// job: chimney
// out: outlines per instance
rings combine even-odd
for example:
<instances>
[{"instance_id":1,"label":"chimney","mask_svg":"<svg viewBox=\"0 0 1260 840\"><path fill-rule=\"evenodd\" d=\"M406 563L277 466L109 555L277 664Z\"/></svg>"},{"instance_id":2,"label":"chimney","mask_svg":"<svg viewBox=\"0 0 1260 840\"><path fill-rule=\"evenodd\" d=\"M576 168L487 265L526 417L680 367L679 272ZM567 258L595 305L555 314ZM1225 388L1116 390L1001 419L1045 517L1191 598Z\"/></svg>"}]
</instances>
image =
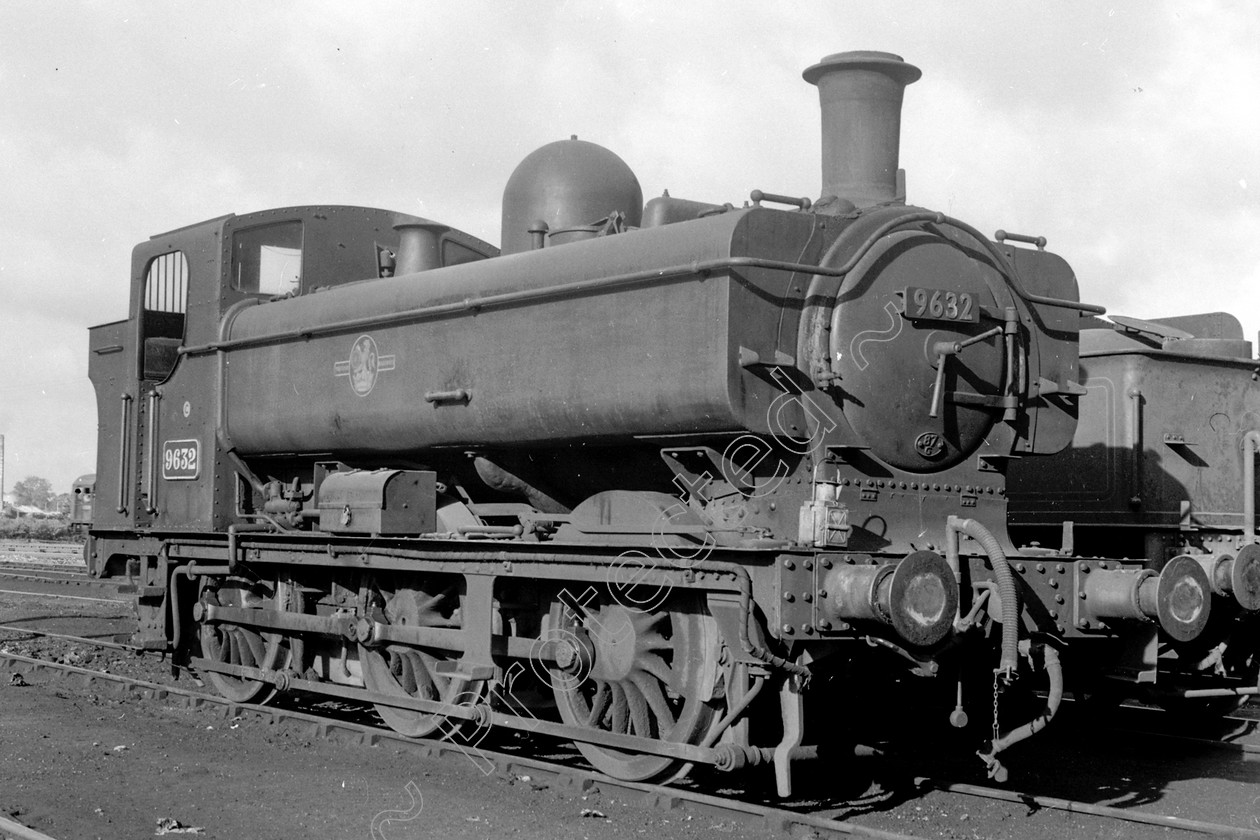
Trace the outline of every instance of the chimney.
<instances>
[{"instance_id":1,"label":"chimney","mask_svg":"<svg viewBox=\"0 0 1260 840\"><path fill-rule=\"evenodd\" d=\"M819 87L822 121L822 197L835 196L862 207L903 200L898 190L898 170L900 119L904 87L920 78L921 71L895 54L871 51L852 51L829 55L803 72L804 80Z\"/></svg>"}]
</instances>

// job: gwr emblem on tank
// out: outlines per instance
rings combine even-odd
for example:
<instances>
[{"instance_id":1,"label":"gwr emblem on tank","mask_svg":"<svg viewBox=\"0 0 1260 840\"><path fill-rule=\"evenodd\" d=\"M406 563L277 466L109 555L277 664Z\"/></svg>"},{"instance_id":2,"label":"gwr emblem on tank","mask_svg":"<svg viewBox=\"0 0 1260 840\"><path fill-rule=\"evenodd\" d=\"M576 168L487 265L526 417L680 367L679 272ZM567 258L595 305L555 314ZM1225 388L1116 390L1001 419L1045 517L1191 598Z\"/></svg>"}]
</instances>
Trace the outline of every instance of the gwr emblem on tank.
<instances>
[{"instance_id":1,"label":"gwr emblem on tank","mask_svg":"<svg viewBox=\"0 0 1260 840\"><path fill-rule=\"evenodd\" d=\"M915 441L914 445L917 452L925 458L933 459L942 455L945 449L945 443L943 438L939 433L933 432L923 432Z\"/></svg>"},{"instance_id":2,"label":"gwr emblem on tank","mask_svg":"<svg viewBox=\"0 0 1260 840\"><path fill-rule=\"evenodd\" d=\"M334 375L349 377L352 389L359 396L365 396L373 390L379 373L395 369L395 355L380 355L375 340L369 335L363 335L357 339L351 349L348 360L335 362Z\"/></svg>"}]
</instances>

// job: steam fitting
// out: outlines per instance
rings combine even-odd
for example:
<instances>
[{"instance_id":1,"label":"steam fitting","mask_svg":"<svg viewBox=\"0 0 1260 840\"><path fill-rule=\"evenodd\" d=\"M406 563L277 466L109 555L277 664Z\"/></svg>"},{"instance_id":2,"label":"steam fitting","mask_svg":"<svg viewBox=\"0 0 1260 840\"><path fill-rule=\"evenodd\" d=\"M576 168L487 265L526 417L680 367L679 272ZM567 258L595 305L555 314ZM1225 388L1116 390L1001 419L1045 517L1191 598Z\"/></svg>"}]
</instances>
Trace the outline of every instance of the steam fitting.
<instances>
[{"instance_id":1,"label":"steam fitting","mask_svg":"<svg viewBox=\"0 0 1260 840\"><path fill-rule=\"evenodd\" d=\"M891 626L902 640L915 647L928 647L942 640L951 630L958 604L958 585L952 570L943 557L930 551L919 551L911 554L896 564L855 566L845 565L835 567L826 576L823 588L827 594L819 603L822 613L831 621L865 621Z\"/></svg>"}]
</instances>

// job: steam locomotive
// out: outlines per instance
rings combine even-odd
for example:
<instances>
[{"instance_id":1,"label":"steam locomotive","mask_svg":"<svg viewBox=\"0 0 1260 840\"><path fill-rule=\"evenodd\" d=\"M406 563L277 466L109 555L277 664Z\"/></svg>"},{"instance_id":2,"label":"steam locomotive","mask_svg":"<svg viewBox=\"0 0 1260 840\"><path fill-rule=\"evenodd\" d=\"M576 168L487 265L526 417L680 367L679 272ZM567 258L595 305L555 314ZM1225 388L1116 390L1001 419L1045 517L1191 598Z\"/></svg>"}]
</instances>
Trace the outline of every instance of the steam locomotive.
<instances>
[{"instance_id":1,"label":"steam locomotive","mask_svg":"<svg viewBox=\"0 0 1260 840\"><path fill-rule=\"evenodd\" d=\"M89 564L94 574L135 579L138 646L175 654L237 703L297 690L373 703L386 723L403 734L471 740L494 727L570 739L596 769L623 780L675 779L699 764L726 770L772 763L780 794L790 794L792 764L817 752L804 738L811 684L854 663L951 686L999 703L1016 680L1046 685L1045 709L983 743L980 758L1001 779L1000 752L1047 724L1065 691L1063 660L1078 659L1092 676L1141 684L1164 678L1160 647L1217 637L1216 614L1254 615L1257 567L1248 533L1236 555L1177 553L1153 565L1141 554L1079 556L1071 543L1017 552L1007 531L1008 478L1070 446L1092 385L1079 379L1080 325L1103 310L1080 302L1073 270L1034 237L1000 233L992 240L961 220L907 204L897 153L903 91L921 72L891 53L831 54L803 73L820 90L823 181L818 201L754 190L743 206L662 196L644 203L638 179L615 153L573 137L526 156L504 187L500 249L433 220L364 207L307 206L225 216L156 236L134 249L129 318L91 329L90 374L98 399L100 434ZM1030 528L1057 523L1061 510L1025 494ZM1199 675L1216 691L1240 698L1246 675Z\"/></svg>"},{"instance_id":2,"label":"steam locomotive","mask_svg":"<svg viewBox=\"0 0 1260 840\"><path fill-rule=\"evenodd\" d=\"M1207 575L1202 597L1209 610L1196 634L1167 634L1128 654L1127 678L1137 694L1184 715L1199 717L1228 713L1256 694L1260 676L1260 546L1255 545L1256 452L1260 445L1260 393L1255 384L1260 367L1236 317L1222 312L1147 320L1119 316L1085 322L1081 333L1079 382L1086 390L1073 445L1036 465L1015 464L1008 481L1011 529L1029 554L1057 545L1053 555L1141 558L1151 574L1175 565L1198 564ZM1089 617L1076 616L1084 629Z\"/></svg>"}]
</instances>

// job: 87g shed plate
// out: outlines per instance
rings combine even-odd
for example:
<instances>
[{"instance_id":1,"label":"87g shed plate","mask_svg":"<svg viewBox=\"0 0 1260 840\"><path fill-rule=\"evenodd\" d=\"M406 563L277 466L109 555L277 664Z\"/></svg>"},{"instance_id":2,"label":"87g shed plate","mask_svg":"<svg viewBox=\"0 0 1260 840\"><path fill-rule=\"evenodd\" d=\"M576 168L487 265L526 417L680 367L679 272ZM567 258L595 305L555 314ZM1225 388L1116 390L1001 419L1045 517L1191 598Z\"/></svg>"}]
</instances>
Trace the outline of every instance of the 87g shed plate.
<instances>
[{"instance_id":1,"label":"87g shed plate","mask_svg":"<svg viewBox=\"0 0 1260 840\"><path fill-rule=\"evenodd\" d=\"M973 293L923 287L906 287L904 294L904 314L908 319L979 323L979 307Z\"/></svg>"}]
</instances>

